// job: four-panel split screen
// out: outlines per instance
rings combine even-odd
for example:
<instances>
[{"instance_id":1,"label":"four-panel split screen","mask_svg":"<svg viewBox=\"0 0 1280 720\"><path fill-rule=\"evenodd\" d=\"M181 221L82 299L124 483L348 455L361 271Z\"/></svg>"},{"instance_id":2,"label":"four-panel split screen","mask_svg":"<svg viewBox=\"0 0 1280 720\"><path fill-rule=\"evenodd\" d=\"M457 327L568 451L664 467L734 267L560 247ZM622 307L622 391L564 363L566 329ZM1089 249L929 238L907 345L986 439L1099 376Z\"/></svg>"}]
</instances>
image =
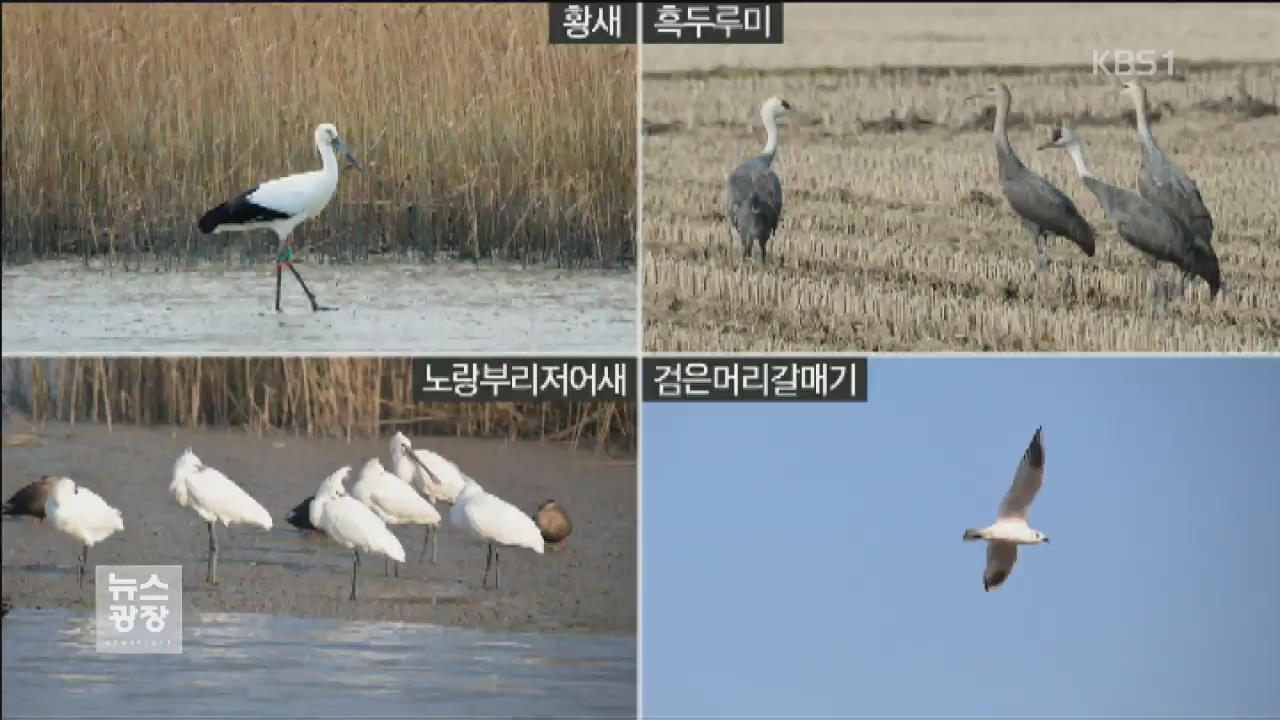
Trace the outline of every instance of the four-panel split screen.
<instances>
[{"instance_id":1,"label":"four-panel split screen","mask_svg":"<svg viewBox=\"0 0 1280 720\"><path fill-rule=\"evenodd\" d=\"M3 8L2 711L3 717L467 718L1275 717L1280 711L1280 194L1280 5L1238 4L585 3L199 4L5 3Z\"/></svg>"}]
</instances>

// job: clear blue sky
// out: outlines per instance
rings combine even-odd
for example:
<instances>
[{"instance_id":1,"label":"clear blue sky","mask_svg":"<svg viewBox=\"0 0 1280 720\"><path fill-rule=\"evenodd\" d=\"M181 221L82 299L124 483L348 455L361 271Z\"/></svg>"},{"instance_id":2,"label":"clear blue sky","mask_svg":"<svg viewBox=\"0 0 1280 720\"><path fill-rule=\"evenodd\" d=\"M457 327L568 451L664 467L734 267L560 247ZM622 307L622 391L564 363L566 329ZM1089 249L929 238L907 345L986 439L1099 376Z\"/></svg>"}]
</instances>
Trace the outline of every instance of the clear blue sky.
<instances>
[{"instance_id":1,"label":"clear blue sky","mask_svg":"<svg viewBox=\"0 0 1280 720\"><path fill-rule=\"evenodd\" d=\"M812 716L1277 715L1280 703L1280 359L1220 358L871 358L867 404L646 404L643 411L643 709L645 716ZM1052 543L1023 549L1009 581L989 594L982 591L985 544L961 542L963 529L988 525L1036 426L1044 425L1046 480L1028 518Z\"/></svg>"}]
</instances>

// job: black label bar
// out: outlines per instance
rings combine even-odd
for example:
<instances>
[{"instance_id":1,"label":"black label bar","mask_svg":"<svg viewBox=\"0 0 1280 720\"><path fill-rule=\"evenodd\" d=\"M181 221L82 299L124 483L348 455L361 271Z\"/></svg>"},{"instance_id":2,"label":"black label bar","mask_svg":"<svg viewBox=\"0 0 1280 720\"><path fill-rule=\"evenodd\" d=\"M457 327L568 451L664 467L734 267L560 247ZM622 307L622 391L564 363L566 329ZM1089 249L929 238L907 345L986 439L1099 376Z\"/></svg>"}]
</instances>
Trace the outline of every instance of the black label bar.
<instances>
[{"instance_id":1,"label":"black label bar","mask_svg":"<svg viewBox=\"0 0 1280 720\"><path fill-rule=\"evenodd\" d=\"M638 370L636 357L600 357L538 356L530 357L414 358L412 364L413 397L416 402L468 402L633 401L637 398Z\"/></svg>"},{"instance_id":2,"label":"black label bar","mask_svg":"<svg viewBox=\"0 0 1280 720\"><path fill-rule=\"evenodd\" d=\"M646 357L643 361L644 377L643 398L645 402L743 401L812 402L865 402L867 398L867 359L863 357L820 356L804 357L724 357Z\"/></svg>"},{"instance_id":3,"label":"black label bar","mask_svg":"<svg viewBox=\"0 0 1280 720\"><path fill-rule=\"evenodd\" d=\"M548 3L549 29L549 44L636 44L638 33L638 12L637 3Z\"/></svg>"},{"instance_id":4,"label":"black label bar","mask_svg":"<svg viewBox=\"0 0 1280 720\"><path fill-rule=\"evenodd\" d=\"M783 44L783 2L745 2L741 3L643 3L642 22L644 44L681 44L704 45L731 44Z\"/></svg>"}]
</instances>

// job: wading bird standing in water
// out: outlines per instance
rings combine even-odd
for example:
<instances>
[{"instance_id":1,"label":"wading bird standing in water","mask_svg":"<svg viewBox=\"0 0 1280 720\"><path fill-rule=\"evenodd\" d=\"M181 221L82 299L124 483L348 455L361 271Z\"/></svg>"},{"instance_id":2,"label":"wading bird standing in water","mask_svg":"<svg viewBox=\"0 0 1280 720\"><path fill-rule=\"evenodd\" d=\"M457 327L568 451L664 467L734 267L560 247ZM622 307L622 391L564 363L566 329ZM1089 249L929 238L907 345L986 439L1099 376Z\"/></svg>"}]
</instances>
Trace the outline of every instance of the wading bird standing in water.
<instances>
[{"instance_id":1,"label":"wading bird standing in water","mask_svg":"<svg viewBox=\"0 0 1280 720\"><path fill-rule=\"evenodd\" d=\"M374 512L386 525L403 524L418 524L426 526L427 539L436 533L442 517L432 504L409 484L387 471L377 458L371 458L363 467L349 494ZM397 578L399 573L399 564L396 568ZM426 543L424 538L424 553Z\"/></svg>"},{"instance_id":2,"label":"wading bird standing in water","mask_svg":"<svg viewBox=\"0 0 1280 720\"><path fill-rule=\"evenodd\" d=\"M984 591L989 591L1001 585L1009 576L1017 559L1018 545L1035 545L1049 542L1049 538L1027 525L1028 510L1042 485L1045 458L1041 429L1038 428L1018 465L1013 482L999 506L996 522L985 528L965 530L963 537L965 541L987 540L987 564L983 577Z\"/></svg>"},{"instance_id":3,"label":"wading bird standing in water","mask_svg":"<svg viewBox=\"0 0 1280 720\"><path fill-rule=\"evenodd\" d=\"M89 548L124 528L121 512L107 504L103 499L91 490L76 483L68 477L55 478L55 484L46 503L45 514L55 528L79 540L83 546L78 565L78 584L82 588Z\"/></svg>"},{"instance_id":4,"label":"wading bird standing in water","mask_svg":"<svg viewBox=\"0 0 1280 720\"><path fill-rule=\"evenodd\" d=\"M779 143L778 119L793 108L786 100L771 96L760 108L767 135L766 144L762 153L743 162L728 176L726 184L726 216L731 226L737 233L743 248L745 260L750 258L753 244L759 244L762 262L767 262L766 245L774 233L779 222L783 204L780 180L772 168Z\"/></svg>"},{"instance_id":5,"label":"wading bird standing in water","mask_svg":"<svg viewBox=\"0 0 1280 720\"><path fill-rule=\"evenodd\" d=\"M338 165L335 150L342 152L353 168L363 168L341 140L334 124L325 123L315 127L314 140L324 162L321 170L291 175L265 182L208 211L199 220L199 229L206 234L267 228L273 230L278 238L276 261L276 311L281 313L281 267L288 267L306 294L314 311L337 309L320 305L293 265L293 253L288 243L289 234L304 220L316 216L323 210L335 193L338 180Z\"/></svg>"},{"instance_id":6,"label":"wading bird standing in water","mask_svg":"<svg viewBox=\"0 0 1280 720\"><path fill-rule=\"evenodd\" d=\"M1007 135L1007 119L1011 104L1011 95L1008 87L1002 82L987 88L986 93L971 96L966 100L974 100L993 95L995 102L995 118L993 131L1000 186L1010 206L1019 217L1032 242L1037 279L1049 262L1045 241L1048 236L1056 235L1071 240L1090 258L1095 255L1095 232L1074 204L1064 193L1025 166L1014 151Z\"/></svg>"},{"instance_id":7,"label":"wading bird standing in water","mask_svg":"<svg viewBox=\"0 0 1280 720\"><path fill-rule=\"evenodd\" d=\"M347 494L342 484L351 471L350 467L344 466L333 473L322 483L310 505L310 520L312 525L321 530L334 541L353 551L353 568L351 589L349 600L357 600L357 576L361 552L381 554L399 563L405 562L405 552L399 541L378 516L364 504Z\"/></svg>"},{"instance_id":8,"label":"wading bird standing in water","mask_svg":"<svg viewBox=\"0 0 1280 720\"><path fill-rule=\"evenodd\" d=\"M221 522L226 526L236 523L256 525L265 530L272 529L272 520L268 511L234 482L218 470L206 465L188 448L175 462L170 490L179 506L191 508L208 525L209 547L207 582L216 584L218 548L215 531L215 523Z\"/></svg>"}]
</instances>

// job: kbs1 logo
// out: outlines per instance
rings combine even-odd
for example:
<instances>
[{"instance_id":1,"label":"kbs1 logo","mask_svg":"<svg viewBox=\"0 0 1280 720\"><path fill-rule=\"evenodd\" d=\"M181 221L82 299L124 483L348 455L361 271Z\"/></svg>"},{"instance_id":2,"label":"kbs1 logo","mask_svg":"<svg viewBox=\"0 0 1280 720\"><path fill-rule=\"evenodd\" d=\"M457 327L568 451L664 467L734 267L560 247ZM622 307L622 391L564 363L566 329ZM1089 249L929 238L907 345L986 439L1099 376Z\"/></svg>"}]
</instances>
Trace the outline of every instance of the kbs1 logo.
<instances>
[{"instance_id":1,"label":"kbs1 logo","mask_svg":"<svg viewBox=\"0 0 1280 720\"><path fill-rule=\"evenodd\" d=\"M1094 49L1092 66L1094 75L1110 76L1114 75L1137 76L1157 76L1162 70L1169 76L1174 75L1174 54L1171 49L1159 55L1154 49L1134 50L1108 49Z\"/></svg>"}]
</instances>

